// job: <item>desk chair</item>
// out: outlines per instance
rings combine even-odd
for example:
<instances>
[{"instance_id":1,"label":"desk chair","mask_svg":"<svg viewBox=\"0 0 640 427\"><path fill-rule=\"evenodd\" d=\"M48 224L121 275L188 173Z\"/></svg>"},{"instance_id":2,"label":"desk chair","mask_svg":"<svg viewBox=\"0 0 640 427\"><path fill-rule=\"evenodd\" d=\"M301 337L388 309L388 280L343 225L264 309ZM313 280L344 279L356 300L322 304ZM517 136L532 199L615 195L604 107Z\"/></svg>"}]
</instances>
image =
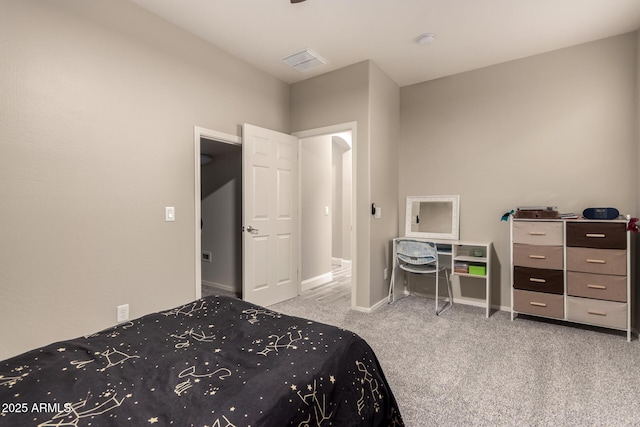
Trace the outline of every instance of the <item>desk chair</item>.
<instances>
[{"instance_id":1,"label":"desk chair","mask_svg":"<svg viewBox=\"0 0 640 427\"><path fill-rule=\"evenodd\" d=\"M452 289L447 269L439 264L438 255L436 245L432 242L409 239L401 239L397 241L396 250L396 257L395 264L405 272L405 279L408 285L410 292L410 283L407 278L406 273L423 274L435 274L435 314L438 315L453 305L452 294ZM445 272L449 302L438 311L439 278L441 270Z\"/></svg>"}]
</instances>

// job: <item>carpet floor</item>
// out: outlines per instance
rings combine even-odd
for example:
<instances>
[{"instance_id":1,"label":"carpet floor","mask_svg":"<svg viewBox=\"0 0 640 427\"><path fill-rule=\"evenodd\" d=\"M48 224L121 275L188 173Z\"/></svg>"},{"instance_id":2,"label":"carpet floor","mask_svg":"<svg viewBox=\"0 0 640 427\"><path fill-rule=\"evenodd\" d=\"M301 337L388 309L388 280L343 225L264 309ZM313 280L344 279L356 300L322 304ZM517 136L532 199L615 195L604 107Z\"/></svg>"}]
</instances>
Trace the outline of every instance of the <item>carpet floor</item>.
<instances>
[{"instance_id":1,"label":"carpet floor","mask_svg":"<svg viewBox=\"0 0 640 427\"><path fill-rule=\"evenodd\" d=\"M487 319L482 308L457 304L437 318L433 313L433 299L410 296L370 313L353 311L341 304L330 304L300 297L271 306L273 310L349 329L364 338L375 351L398 402L405 424L410 427L433 426L615 426L640 425L640 345L637 340L628 343L624 334L602 329L577 326L521 316L512 321L507 312L497 312Z\"/></svg>"}]
</instances>

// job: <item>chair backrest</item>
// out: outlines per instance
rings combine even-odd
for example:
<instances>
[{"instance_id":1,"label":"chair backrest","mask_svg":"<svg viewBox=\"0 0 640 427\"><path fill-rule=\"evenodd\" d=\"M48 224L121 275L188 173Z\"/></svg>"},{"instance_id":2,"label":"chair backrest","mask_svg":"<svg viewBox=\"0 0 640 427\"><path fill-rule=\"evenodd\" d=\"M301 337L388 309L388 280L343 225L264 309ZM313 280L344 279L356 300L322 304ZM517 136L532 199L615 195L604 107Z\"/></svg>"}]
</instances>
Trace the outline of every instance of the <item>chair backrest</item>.
<instances>
[{"instance_id":1,"label":"chair backrest","mask_svg":"<svg viewBox=\"0 0 640 427\"><path fill-rule=\"evenodd\" d=\"M436 245L432 242L407 239L397 240L396 251L398 259L409 264L416 265L422 265L426 264L437 263L438 258Z\"/></svg>"}]
</instances>

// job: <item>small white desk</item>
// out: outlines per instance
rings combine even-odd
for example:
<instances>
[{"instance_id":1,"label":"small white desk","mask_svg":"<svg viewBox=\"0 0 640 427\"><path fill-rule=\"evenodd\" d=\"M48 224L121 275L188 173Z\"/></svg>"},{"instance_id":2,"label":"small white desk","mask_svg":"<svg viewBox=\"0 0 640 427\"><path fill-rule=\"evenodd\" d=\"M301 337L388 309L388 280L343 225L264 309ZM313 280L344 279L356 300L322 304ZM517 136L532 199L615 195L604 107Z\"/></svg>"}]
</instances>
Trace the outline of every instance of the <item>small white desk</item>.
<instances>
[{"instance_id":1,"label":"small white desk","mask_svg":"<svg viewBox=\"0 0 640 427\"><path fill-rule=\"evenodd\" d=\"M490 316L490 303L491 299L490 288L492 242L480 242L456 240L450 240L428 239L408 237L401 237L393 239L393 265L390 283L389 298L389 303L395 301L399 291L404 292L404 285L398 285L395 279L397 271L397 257L396 248L398 240L406 240L429 241L436 244L442 265L449 265L451 279L456 276L461 277L468 277L485 281L485 297L486 317ZM467 263L479 266L484 266L486 270L484 275L459 272L454 271L456 263ZM474 251L481 251L480 256L474 256ZM437 307L438 295L435 295L436 303Z\"/></svg>"}]
</instances>

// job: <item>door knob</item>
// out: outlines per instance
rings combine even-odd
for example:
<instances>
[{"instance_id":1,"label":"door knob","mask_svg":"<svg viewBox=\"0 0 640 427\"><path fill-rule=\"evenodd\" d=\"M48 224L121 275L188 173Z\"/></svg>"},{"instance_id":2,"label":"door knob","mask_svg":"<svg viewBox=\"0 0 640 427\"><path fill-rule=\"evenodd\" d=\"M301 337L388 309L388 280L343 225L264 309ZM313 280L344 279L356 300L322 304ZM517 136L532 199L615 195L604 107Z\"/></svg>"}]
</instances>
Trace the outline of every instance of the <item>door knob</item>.
<instances>
[{"instance_id":1,"label":"door knob","mask_svg":"<svg viewBox=\"0 0 640 427\"><path fill-rule=\"evenodd\" d=\"M258 234L259 230L251 226L247 226L246 229L246 231L252 234Z\"/></svg>"}]
</instances>

